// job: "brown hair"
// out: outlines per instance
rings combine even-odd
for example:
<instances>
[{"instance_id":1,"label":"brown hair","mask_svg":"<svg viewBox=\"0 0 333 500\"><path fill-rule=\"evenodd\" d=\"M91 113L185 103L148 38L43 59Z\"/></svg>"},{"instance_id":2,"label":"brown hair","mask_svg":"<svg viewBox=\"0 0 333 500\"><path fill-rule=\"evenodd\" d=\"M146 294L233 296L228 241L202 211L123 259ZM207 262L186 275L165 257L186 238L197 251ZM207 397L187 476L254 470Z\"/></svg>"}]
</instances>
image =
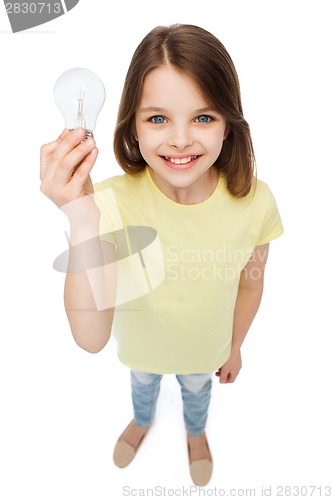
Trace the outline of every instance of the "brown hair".
<instances>
[{"instance_id":1,"label":"brown hair","mask_svg":"<svg viewBox=\"0 0 333 500\"><path fill-rule=\"evenodd\" d=\"M243 115L238 77L233 63L223 44L209 32L197 26L182 24L167 26L158 26L146 35L135 51L127 73L119 108L114 140L114 149L116 158L123 170L130 174L137 174L145 169L146 163L140 152L139 145L134 136L135 113L140 99L144 79L150 71L164 64L170 64L188 76L194 81L208 105L224 116L226 120L228 133L219 156L214 164L214 168L224 173L229 192L236 197L244 197L249 193L254 179L255 156L249 126Z\"/></svg>"}]
</instances>

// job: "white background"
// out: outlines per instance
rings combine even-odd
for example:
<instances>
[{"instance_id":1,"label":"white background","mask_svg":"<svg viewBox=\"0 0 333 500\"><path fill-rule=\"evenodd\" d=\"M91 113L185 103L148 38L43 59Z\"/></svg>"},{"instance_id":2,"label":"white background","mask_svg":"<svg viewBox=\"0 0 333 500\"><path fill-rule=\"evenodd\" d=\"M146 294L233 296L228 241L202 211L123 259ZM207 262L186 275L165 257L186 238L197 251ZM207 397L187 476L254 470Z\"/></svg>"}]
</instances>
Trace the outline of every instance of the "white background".
<instances>
[{"instance_id":1,"label":"white background","mask_svg":"<svg viewBox=\"0 0 333 500\"><path fill-rule=\"evenodd\" d=\"M135 494L139 488L164 487L176 495L176 488L191 487L179 388L173 376L164 377L155 423L133 463L122 471L112 464L112 448L119 434L132 418L128 369L118 362L114 340L98 355L91 355L78 348L72 339L62 304L63 276L52 269L53 259L67 247L64 231L68 229L63 215L39 191L39 146L56 138L65 125L53 99L53 83L61 73L72 66L86 66L103 79L108 95L94 134L101 152L93 174L94 181L120 173L112 153L112 136L123 80L133 52L144 35L158 24L190 23L202 26L220 38L232 56L240 78L245 116L251 127L257 159L258 177L268 182L277 199L286 233L271 245L264 296L260 310L243 347L243 368L235 384L221 386L215 378L207 431L214 460L214 477L205 490L211 497L213 488L255 488L257 497L271 485L273 498L277 485L324 486L332 482L332 333L331 308L332 280L332 172L332 30L329 1L170 1L165 2L128 0L120 3L82 0L72 11L57 20L25 32L12 34L2 4L0 10L0 44L1 66L0 89L1 187L1 293L0 396L0 497L6 500L41 499L104 500L123 497L125 485ZM192 498L200 497L192 490Z\"/></svg>"}]
</instances>

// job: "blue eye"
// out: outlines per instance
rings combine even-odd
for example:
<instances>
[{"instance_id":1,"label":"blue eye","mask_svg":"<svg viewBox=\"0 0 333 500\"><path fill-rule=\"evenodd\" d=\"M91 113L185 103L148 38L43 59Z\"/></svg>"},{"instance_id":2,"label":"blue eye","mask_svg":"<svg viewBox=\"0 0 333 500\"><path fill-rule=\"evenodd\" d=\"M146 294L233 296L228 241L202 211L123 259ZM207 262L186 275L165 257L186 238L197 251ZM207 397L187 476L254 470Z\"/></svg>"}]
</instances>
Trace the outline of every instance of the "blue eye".
<instances>
[{"instance_id":1,"label":"blue eye","mask_svg":"<svg viewBox=\"0 0 333 500\"><path fill-rule=\"evenodd\" d=\"M207 123L211 121L212 119L213 118L207 115L201 115L199 116L194 120L200 123Z\"/></svg>"},{"instance_id":2,"label":"blue eye","mask_svg":"<svg viewBox=\"0 0 333 500\"><path fill-rule=\"evenodd\" d=\"M165 123L165 119L164 117L160 115L157 115L152 117L148 120L154 123L159 124Z\"/></svg>"}]
</instances>

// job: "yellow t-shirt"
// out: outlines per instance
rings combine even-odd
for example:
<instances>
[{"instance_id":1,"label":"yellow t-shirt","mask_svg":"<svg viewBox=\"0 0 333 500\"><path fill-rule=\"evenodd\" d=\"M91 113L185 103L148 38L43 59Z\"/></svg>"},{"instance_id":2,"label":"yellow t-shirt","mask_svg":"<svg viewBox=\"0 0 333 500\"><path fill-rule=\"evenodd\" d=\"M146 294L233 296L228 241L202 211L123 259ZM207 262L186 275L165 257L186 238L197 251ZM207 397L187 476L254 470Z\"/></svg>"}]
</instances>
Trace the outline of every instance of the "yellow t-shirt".
<instances>
[{"instance_id":1,"label":"yellow t-shirt","mask_svg":"<svg viewBox=\"0 0 333 500\"><path fill-rule=\"evenodd\" d=\"M235 198L227 191L225 179L222 175L214 193L206 200L196 205L184 205L175 202L162 193L155 184L147 167L142 174L135 176L125 174L108 179L95 185L95 199L101 211L100 231L104 240L115 242L118 254L118 296L113 331L117 339L118 355L121 362L134 369L161 374L166 373L188 374L193 373L210 373L223 365L230 355L234 308L237 295L240 272L247 262L256 246L264 244L283 234L283 228L275 200L267 184L258 179L255 191L243 198Z\"/></svg>"}]
</instances>

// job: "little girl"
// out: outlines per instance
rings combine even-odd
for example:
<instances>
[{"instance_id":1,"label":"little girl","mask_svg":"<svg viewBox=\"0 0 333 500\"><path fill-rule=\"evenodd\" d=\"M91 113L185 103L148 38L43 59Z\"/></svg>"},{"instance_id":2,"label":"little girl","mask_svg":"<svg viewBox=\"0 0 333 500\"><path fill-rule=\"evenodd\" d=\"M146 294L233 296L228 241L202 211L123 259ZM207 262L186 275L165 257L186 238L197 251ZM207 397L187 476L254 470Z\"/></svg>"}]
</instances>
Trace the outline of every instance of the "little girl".
<instances>
[{"instance_id":1,"label":"little girl","mask_svg":"<svg viewBox=\"0 0 333 500\"><path fill-rule=\"evenodd\" d=\"M254 177L254 155L249 127L243 116L238 78L232 60L220 41L203 29L189 24L154 28L143 40L135 51L127 75L120 104L114 140L115 156L125 173L92 186L90 173L98 155L94 138L84 140L84 129L65 130L57 140L41 147L41 189L69 218L71 230L71 248L65 287L65 306L72 332L78 345L90 352L97 352L105 346L112 330L117 339L119 359L131 369L132 394L134 417L118 439L114 452L114 462L120 467L126 466L134 457L154 418L161 378L165 374L175 374L181 387L189 455L190 473L194 484L205 485L210 480L213 462L205 431L214 371L221 383L234 382L241 368L241 346L260 304L269 242L282 234L283 229L275 200L268 186Z\"/></svg>"}]
</instances>

